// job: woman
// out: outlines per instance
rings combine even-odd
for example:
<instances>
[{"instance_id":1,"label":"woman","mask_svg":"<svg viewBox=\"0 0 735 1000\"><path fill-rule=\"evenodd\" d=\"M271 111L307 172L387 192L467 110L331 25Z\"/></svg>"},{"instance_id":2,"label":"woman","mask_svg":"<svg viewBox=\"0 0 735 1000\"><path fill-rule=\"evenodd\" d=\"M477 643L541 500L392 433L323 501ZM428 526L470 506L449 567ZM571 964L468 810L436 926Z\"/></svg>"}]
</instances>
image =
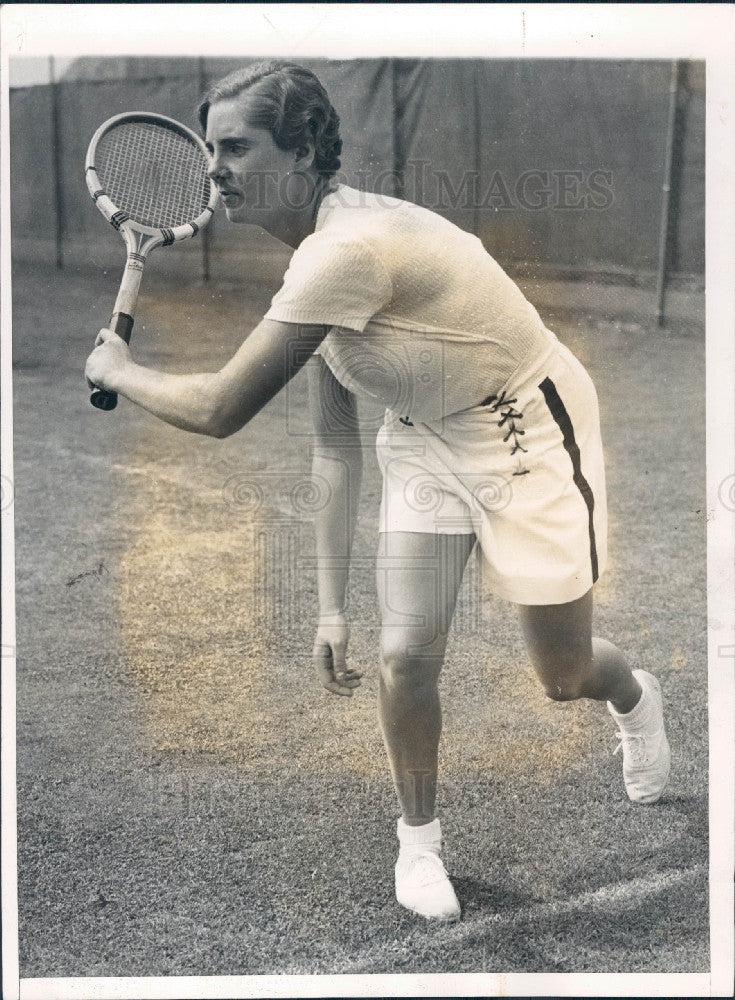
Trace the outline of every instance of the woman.
<instances>
[{"instance_id":1,"label":"woman","mask_svg":"<svg viewBox=\"0 0 735 1000\"><path fill-rule=\"evenodd\" d=\"M85 371L90 382L123 395L165 421L190 431L222 437L241 429L309 359L310 401L315 431L314 469L331 487L331 501L316 517L320 617L313 656L323 685L334 694L352 696L361 676L344 665L348 634L344 600L362 470L355 395L363 393L387 407L376 445L383 478L377 582L382 618L379 718L400 805L396 893L399 903L428 918L457 920L460 906L440 858L440 826L434 808L441 716L437 683L464 565L476 541L481 547L487 579L496 593L517 604L529 655L548 697L605 701L619 728L627 793L634 802L657 801L668 779L670 752L664 729L660 687L650 673L630 669L614 645L592 637L592 588L607 558L604 477L595 391L585 370L543 325L535 310L477 240L434 213L406 202L358 192L335 182L341 148L338 117L316 76L290 63L267 63L231 74L212 89L199 107L213 177L230 222L256 224L296 250L267 315L220 372L183 376L164 374L135 364L124 341L102 329Z\"/></svg>"}]
</instances>

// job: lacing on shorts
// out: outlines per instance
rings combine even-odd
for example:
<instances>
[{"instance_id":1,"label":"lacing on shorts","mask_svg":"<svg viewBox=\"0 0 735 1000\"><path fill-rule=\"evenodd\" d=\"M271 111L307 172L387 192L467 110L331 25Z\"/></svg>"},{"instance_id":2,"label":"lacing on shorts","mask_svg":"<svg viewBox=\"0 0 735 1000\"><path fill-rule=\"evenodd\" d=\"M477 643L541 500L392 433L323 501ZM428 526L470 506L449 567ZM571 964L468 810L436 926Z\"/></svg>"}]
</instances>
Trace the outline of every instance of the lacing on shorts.
<instances>
[{"instance_id":1,"label":"lacing on shorts","mask_svg":"<svg viewBox=\"0 0 735 1000\"><path fill-rule=\"evenodd\" d=\"M523 448L520 439L526 431L519 427L517 422L523 419L523 413L515 408L517 397L507 398L506 391L502 390L499 396L495 394L488 397L480 403L480 407L488 407L490 413L501 413L501 418L498 422L498 427L509 427L503 439L504 443L511 443L511 456L515 456L518 452L527 453L527 449ZM517 469L513 473L514 477L528 474L529 470L522 467L521 461L519 457Z\"/></svg>"}]
</instances>

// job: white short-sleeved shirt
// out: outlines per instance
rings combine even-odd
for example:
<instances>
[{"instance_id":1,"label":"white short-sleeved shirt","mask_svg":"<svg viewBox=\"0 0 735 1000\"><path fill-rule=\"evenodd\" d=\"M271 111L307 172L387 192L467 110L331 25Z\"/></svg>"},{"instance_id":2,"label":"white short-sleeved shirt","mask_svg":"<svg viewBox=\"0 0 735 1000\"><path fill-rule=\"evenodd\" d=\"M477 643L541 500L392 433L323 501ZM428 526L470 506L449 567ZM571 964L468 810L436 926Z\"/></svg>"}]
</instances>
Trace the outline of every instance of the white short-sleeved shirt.
<instances>
[{"instance_id":1,"label":"white short-sleeved shirt","mask_svg":"<svg viewBox=\"0 0 735 1000\"><path fill-rule=\"evenodd\" d=\"M603 570L606 556L606 511L603 461L595 390L584 369L544 326L534 308L477 239L434 213L412 204L339 186L322 201L315 231L297 249L267 317L288 322L326 324L331 328L319 350L339 381L349 389L377 400L388 409L376 443L383 480L380 531L477 535L488 579L496 594L521 604L561 604L582 597Z\"/></svg>"},{"instance_id":2,"label":"white short-sleeved shirt","mask_svg":"<svg viewBox=\"0 0 735 1000\"><path fill-rule=\"evenodd\" d=\"M319 350L336 377L346 387L416 421L428 422L473 406L501 388L515 372L555 340L529 302L477 239L432 211L401 200L337 185L321 202L314 232L296 249L281 286L265 317L286 322L324 324L332 327Z\"/></svg>"}]
</instances>

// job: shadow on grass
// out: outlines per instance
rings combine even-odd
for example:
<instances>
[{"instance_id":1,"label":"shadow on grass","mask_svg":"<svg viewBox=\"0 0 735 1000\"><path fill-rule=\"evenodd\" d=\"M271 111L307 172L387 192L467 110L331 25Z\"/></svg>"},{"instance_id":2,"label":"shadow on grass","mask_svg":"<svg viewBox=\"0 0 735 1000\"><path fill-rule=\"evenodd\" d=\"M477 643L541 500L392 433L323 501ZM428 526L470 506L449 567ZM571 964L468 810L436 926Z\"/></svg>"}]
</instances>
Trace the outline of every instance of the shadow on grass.
<instances>
[{"instance_id":1,"label":"shadow on grass","mask_svg":"<svg viewBox=\"0 0 735 1000\"><path fill-rule=\"evenodd\" d=\"M453 877L452 882L461 905L464 921L472 917L492 915L498 913L508 914L508 912L528 906L531 900L528 895L517 891L513 888L494 881L483 881L469 877Z\"/></svg>"}]
</instances>

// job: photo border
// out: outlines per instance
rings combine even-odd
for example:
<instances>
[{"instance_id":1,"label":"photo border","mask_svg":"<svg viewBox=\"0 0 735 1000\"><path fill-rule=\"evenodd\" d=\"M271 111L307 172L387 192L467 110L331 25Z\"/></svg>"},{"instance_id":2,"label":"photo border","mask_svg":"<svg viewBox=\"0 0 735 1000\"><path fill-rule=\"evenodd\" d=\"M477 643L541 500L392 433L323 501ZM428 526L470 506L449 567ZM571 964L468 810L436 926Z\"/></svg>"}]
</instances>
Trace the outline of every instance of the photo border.
<instances>
[{"instance_id":1,"label":"photo border","mask_svg":"<svg viewBox=\"0 0 735 1000\"><path fill-rule=\"evenodd\" d=\"M735 124L735 8L730 4L626 4L576 4L386 5L381 17L375 4L5 4L0 12L2 32L2 215L1 219L2 319L2 543L2 918L3 998L63 1000L67 997L197 998L247 996L462 995L590 996L733 995L733 669L735 665L733 519L721 492L735 482L735 354ZM8 116L8 59L12 56L107 56L140 55L339 57L431 57L637 59L705 59L707 64L706 189L707 457L710 791L710 917L711 969L708 975L494 974L336 976L277 976L18 979L18 926L15 758L15 643L11 332Z\"/></svg>"}]
</instances>

